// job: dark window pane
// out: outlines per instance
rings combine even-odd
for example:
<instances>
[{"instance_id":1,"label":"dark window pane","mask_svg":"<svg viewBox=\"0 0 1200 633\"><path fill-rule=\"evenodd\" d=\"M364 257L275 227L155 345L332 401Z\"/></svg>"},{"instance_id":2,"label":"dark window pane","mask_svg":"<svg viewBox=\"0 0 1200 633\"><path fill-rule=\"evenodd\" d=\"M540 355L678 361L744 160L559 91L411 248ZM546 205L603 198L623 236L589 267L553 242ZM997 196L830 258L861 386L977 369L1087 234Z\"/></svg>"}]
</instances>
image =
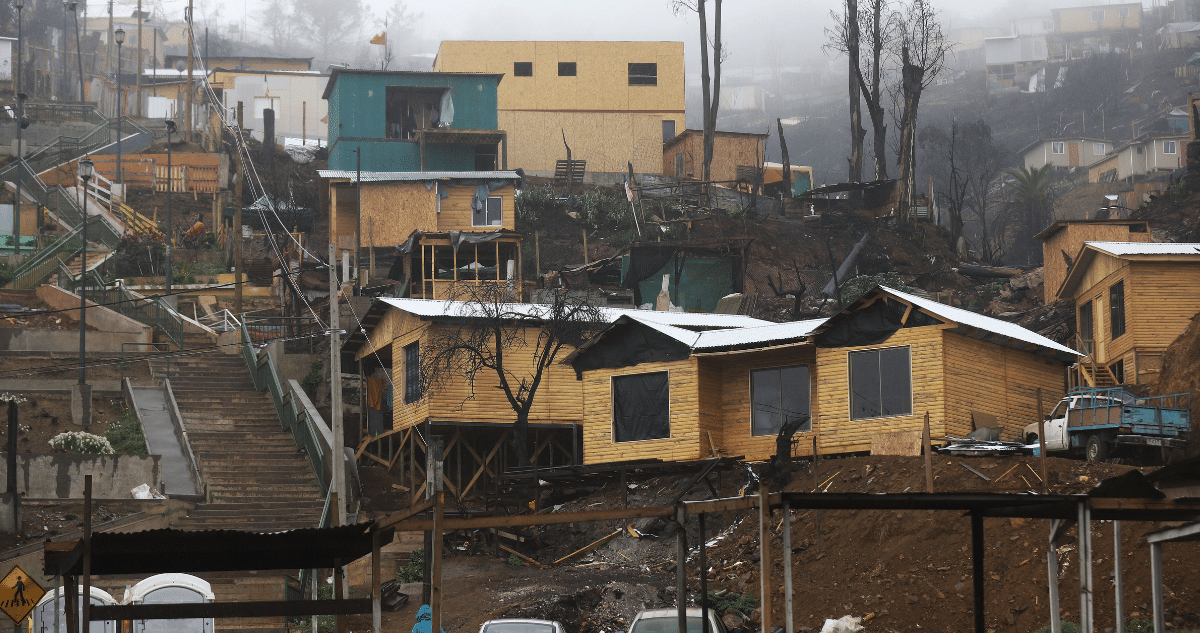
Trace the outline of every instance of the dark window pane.
<instances>
[{"instance_id":1,"label":"dark window pane","mask_svg":"<svg viewBox=\"0 0 1200 633\"><path fill-rule=\"evenodd\" d=\"M668 142L676 136L676 122L673 120L662 120L662 133L664 143Z\"/></svg>"},{"instance_id":2,"label":"dark window pane","mask_svg":"<svg viewBox=\"0 0 1200 633\"><path fill-rule=\"evenodd\" d=\"M614 377L612 381L613 403L613 434L614 442L626 442L670 438L669 406L669 384L667 371L653 373Z\"/></svg>"},{"instance_id":3,"label":"dark window pane","mask_svg":"<svg viewBox=\"0 0 1200 633\"><path fill-rule=\"evenodd\" d=\"M576 62L558 62L558 76L576 76Z\"/></svg>"},{"instance_id":4,"label":"dark window pane","mask_svg":"<svg viewBox=\"0 0 1200 633\"><path fill-rule=\"evenodd\" d=\"M782 422L785 423L790 422L802 416L810 415L810 388L809 369L806 365L780 369ZM811 420L800 427L801 432L811 430Z\"/></svg>"},{"instance_id":5,"label":"dark window pane","mask_svg":"<svg viewBox=\"0 0 1200 633\"><path fill-rule=\"evenodd\" d=\"M502 197L490 197L486 199L486 226L501 226L502 222Z\"/></svg>"},{"instance_id":6,"label":"dark window pane","mask_svg":"<svg viewBox=\"0 0 1200 633\"><path fill-rule=\"evenodd\" d=\"M410 404L420 399L421 392L420 379L420 364L419 343L413 343L404 347L405 379L405 403Z\"/></svg>"},{"instance_id":7,"label":"dark window pane","mask_svg":"<svg viewBox=\"0 0 1200 633\"><path fill-rule=\"evenodd\" d=\"M753 436L768 435L774 435L778 433L781 424L780 399L781 386L780 381L780 371L776 369L766 369L752 372L752 401L751 430Z\"/></svg>"},{"instance_id":8,"label":"dark window pane","mask_svg":"<svg viewBox=\"0 0 1200 633\"><path fill-rule=\"evenodd\" d=\"M514 62L514 69L513 74L516 76L530 77L533 75L532 66L532 62Z\"/></svg>"},{"instance_id":9,"label":"dark window pane","mask_svg":"<svg viewBox=\"0 0 1200 633\"><path fill-rule=\"evenodd\" d=\"M629 85L649 85L653 86L657 85L657 63L628 63Z\"/></svg>"},{"instance_id":10,"label":"dark window pane","mask_svg":"<svg viewBox=\"0 0 1200 633\"><path fill-rule=\"evenodd\" d=\"M851 419L873 418L881 415L879 363L878 352L874 351L850 353Z\"/></svg>"},{"instance_id":11,"label":"dark window pane","mask_svg":"<svg viewBox=\"0 0 1200 633\"><path fill-rule=\"evenodd\" d=\"M1125 315L1124 304L1123 281L1110 287L1109 299L1110 305L1110 315L1111 339L1116 339L1125 333Z\"/></svg>"},{"instance_id":12,"label":"dark window pane","mask_svg":"<svg viewBox=\"0 0 1200 633\"><path fill-rule=\"evenodd\" d=\"M1089 349L1085 350L1090 353L1090 344L1094 339L1094 328L1093 303L1089 301L1079 307L1078 322L1078 330L1081 338Z\"/></svg>"},{"instance_id":13,"label":"dark window pane","mask_svg":"<svg viewBox=\"0 0 1200 633\"><path fill-rule=\"evenodd\" d=\"M879 362L882 412L882 416L908 415L912 413L912 404L910 354L908 347L884 349L879 351Z\"/></svg>"}]
</instances>

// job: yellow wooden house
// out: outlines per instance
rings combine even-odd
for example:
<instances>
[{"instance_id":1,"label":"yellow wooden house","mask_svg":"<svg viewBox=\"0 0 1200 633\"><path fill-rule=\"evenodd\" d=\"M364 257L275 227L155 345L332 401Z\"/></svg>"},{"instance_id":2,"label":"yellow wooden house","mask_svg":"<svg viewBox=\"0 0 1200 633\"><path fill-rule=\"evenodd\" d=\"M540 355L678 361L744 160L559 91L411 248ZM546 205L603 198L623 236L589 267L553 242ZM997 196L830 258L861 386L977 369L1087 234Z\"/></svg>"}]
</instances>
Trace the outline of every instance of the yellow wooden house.
<instances>
[{"instance_id":1,"label":"yellow wooden house","mask_svg":"<svg viewBox=\"0 0 1200 633\"><path fill-rule=\"evenodd\" d=\"M1057 293L1058 298L1074 301L1077 319L1077 348L1088 355L1072 371L1073 384L1098 387L1152 382L1157 379L1163 352L1183 331L1200 309L1200 244L1089 241L1083 244Z\"/></svg>"},{"instance_id":2,"label":"yellow wooden house","mask_svg":"<svg viewBox=\"0 0 1200 633\"><path fill-rule=\"evenodd\" d=\"M1049 304L1058 300L1058 292L1070 266L1086 241L1151 242L1150 224L1144 220L1115 219L1091 220L1058 220L1038 233L1034 238L1042 242L1044 269L1044 303Z\"/></svg>"},{"instance_id":3,"label":"yellow wooden house","mask_svg":"<svg viewBox=\"0 0 1200 633\"><path fill-rule=\"evenodd\" d=\"M329 234L340 255L348 252L351 258L361 245L361 267L370 266L367 254L377 249L401 259L399 267L392 267L402 296L444 300L451 284L462 281L511 284L519 291L521 287L521 234L515 232L515 185L521 178L513 171L475 172L361 172L361 188L357 171L322 170L318 173L324 179L323 204L329 211ZM370 277L388 274L378 270Z\"/></svg>"},{"instance_id":4,"label":"yellow wooden house","mask_svg":"<svg viewBox=\"0 0 1200 633\"><path fill-rule=\"evenodd\" d=\"M814 437L822 454L870 451L873 438L888 433L920 430L928 413L933 436L966 436L979 413L994 417L1005 438L1017 438L1025 424L1036 419L1038 388L1045 402L1055 402L1064 392L1065 367L1078 353L1017 325L879 286L827 321L809 321L697 332L628 315L568 357L583 385L582 445L585 464L644 458L692 460L723 453L761 461L774 453L776 433L784 422L806 414L810 420L798 431L795 455L811 454Z\"/></svg>"}]
</instances>

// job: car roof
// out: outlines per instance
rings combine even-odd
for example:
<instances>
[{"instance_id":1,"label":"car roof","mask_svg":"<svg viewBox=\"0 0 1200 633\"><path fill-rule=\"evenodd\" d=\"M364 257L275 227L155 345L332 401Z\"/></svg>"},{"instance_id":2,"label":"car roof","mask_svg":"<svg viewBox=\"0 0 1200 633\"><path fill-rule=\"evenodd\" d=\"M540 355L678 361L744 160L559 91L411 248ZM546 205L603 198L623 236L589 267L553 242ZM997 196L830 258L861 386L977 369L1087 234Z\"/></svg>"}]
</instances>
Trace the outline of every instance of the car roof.
<instances>
[{"instance_id":1,"label":"car roof","mask_svg":"<svg viewBox=\"0 0 1200 633\"><path fill-rule=\"evenodd\" d=\"M643 619L648 618L671 617L677 617L678 610L674 608L667 609L645 610L639 613L637 617ZM686 616L693 616L697 617L701 616L702 610L699 608L686 608Z\"/></svg>"},{"instance_id":2,"label":"car roof","mask_svg":"<svg viewBox=\"0 0 1200 633\"><path fill-rule=\"evenodd\" d=\"M561 624L556 621L543 620L539 619L515 618L505 618L486 621L481 626L497 623L518 623L533 624L556 625L561 626Z\"/></svg>"}]
</instances>

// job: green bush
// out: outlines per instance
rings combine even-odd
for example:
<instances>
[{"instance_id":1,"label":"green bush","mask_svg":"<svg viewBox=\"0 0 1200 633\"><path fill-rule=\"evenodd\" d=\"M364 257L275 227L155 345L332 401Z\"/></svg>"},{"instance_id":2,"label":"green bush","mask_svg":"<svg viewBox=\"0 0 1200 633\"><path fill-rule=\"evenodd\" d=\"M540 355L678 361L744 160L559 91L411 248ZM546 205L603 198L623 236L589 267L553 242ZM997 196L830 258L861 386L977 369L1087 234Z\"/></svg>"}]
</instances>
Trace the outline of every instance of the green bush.
<instances>
[{"instance_id":1,"label":"green bush","mask_svg":"<svg viewBox=\"0 0 1200 633\"><path fill-rule=\"evenodd\" d=\"M50 447L57 450L81 454L114 454L114 449L109 440L104 437L80 431L71 431L58 434L49 440Z\"/></svg>"},{"instance_id":2,"label":"green bush","mask_svg":"<svg viewBox=\"0 0 1200 633\"><path fill-rule=\"evenodd\" d=\"M509 566L515 568L524 566L524 561L514 555L510 555L506 561Z\"/></svg>"},{"instance_id":3,"label":"green bush","mask_svg":"<svg viewBox=\"0 0 1200 633\"><path fill-rule=\"evenodd\" d=\"M311 399L315 399L317 390L324 380L324 374L322 373L323 365L323 361L314 361L310 367L310 372L304 376L300 384L306 394Z\"/></svg>"},{"instance_id":4,"label":"green bush","mask_svg":"<svg viewBox=\"0 0 1200 633\"><path fill-rule=\"evenodd\" d=\"M424 550L418 550L411 553L408 564L405 567L398 569L396 577L397 582L404 584L424 581Z\"/></svg>"},{"instance_id":5,"label":"green bush","mask_svg":"<svg viewBox=\"0 0 1200 633\"><path fill-rule=\"evenodd\" d=\"M722 595L718 595L714 592L709 592L707 596L707 605L718 613L723 614L729 610L733 610L739 613L743 618L747 618L757 607L757 601L754 595L750 593L727 593Z\"/></svg>"},{"instance_id":6,"label":"green bush","mask_svg":"<svg viewBox=\"0 0 1200 633\"><path fill-rule=\"evenodd\" d=\"M134 410L126 409L119 418L110 423L104 437L108 440L113 450L117 452L144 456L148 455L148 451L145 436L141 423Z\"/></svg>"}]
</instances>

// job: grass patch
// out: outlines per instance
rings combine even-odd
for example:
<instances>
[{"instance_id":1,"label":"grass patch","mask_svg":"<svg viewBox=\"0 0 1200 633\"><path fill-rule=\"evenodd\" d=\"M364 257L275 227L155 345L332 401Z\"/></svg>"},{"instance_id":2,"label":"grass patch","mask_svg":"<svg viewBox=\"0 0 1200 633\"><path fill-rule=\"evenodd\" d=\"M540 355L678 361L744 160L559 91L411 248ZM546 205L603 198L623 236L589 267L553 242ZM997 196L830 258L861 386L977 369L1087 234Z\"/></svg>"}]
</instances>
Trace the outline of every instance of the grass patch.
<instances>
[{"instance_id":1,"label":"grass patch","mask_svg":"<svg viewBox=\"0 0 1200 633\"><path fill-rule=\"evenodd\" d=\"M105 437L117 453L125 453L143 456L148 455L148 451L144 431L135 411L127 408L120 417L110 423L106 432Z\"/></svg>"}]
</instances>

